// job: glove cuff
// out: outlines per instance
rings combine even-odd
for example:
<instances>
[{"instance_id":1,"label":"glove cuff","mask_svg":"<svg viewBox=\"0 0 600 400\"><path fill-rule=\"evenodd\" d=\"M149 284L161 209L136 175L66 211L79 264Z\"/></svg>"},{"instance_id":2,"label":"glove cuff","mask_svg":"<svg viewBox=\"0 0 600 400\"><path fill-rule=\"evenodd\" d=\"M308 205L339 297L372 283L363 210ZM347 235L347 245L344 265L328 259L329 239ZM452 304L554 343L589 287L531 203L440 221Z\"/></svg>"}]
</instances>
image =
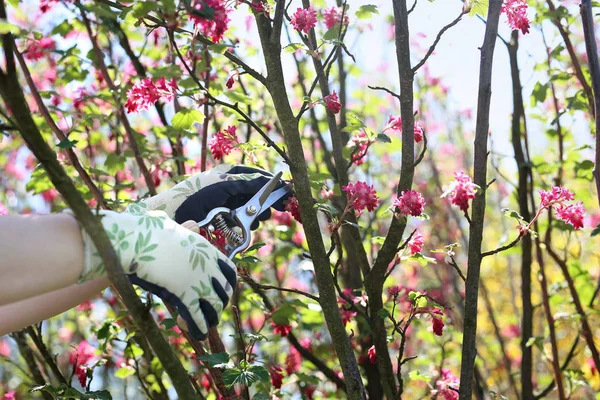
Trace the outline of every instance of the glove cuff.
<instances>
[{"instance_id":1,"label":"glove cuff","mask_svg":"<svg viewBox=\"0 0 600 400\"><path fill-rule=\"evenodd\" d=\"M77 282L78 285L88 281L100 278L106 277L106 269L90 236L83 227L79 224L81 235L83 242L83 256L84 260L83 269L80 277ZM61 212L75 217L75 215L71 209L66 209ZM91 210L97 215L101 214L97 211Z\"/></svg>"}]
</instances>

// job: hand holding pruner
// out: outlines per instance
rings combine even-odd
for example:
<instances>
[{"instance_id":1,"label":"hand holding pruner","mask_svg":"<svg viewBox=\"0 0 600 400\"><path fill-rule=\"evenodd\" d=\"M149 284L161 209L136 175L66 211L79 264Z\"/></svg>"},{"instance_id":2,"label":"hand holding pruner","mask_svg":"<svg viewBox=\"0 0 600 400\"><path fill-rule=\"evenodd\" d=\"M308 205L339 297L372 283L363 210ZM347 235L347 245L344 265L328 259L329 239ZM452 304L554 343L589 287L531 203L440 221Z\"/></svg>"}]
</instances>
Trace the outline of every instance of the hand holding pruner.
<instances>
[{"instance_id":1,"label":"hand holding pruner","mask_svg":"<svg viewBox=\"0 0 600 400\"><path fill-rule=\"evenodd\" d=\"M227 241L224 249L228 258L232 259L238 253L245 250L250 246L251 240L251 225L258 217L262 213L278 201L288 195L292 192L291 186L287 185L276 190L283 172L280 172L275 175L245 204L235 209L231 209L226 207L219 207L211 210L203 220L197 223L198 227L206 229L211 234L218 229Z\"/></svg>"}]
</instances>

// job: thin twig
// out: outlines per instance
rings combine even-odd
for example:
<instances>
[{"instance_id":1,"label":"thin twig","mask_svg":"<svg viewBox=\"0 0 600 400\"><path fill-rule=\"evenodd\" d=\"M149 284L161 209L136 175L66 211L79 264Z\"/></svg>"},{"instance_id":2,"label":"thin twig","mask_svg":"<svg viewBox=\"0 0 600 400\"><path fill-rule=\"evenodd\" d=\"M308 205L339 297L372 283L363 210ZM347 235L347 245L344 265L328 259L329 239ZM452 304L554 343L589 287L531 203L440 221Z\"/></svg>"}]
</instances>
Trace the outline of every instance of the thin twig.
<instances>
[{"instance_id":1,"label":"thin twig","mask_svg":"<svg viewBox=\"0 0 600 400\"><path fill-rule=\"evenodd\" d=\"M509 249L513 247L517 244L518 244L521 239L524 236L520 235L508 244L500 247L494 250L486 252L483 252L481 255L482 259L484 257L490 256Z\"/></svg>"},{"instance_id":2,"label":"thin twig","mask_svg":"<svg viewBox=\"0 0 600 400\"><path fill-rule=\"evenodd\" d=\"M369 85L368 87L373 90L379 90L384 91L401 101L401 99L400 95L384 87L377 86L373 86Z\"/></svg>"},{"instance_id":3,"label":"thin twig","mask_svg":"<svg viewBox=\"0 0 600 400\"><path fill-rule=\"evenodd\" d=\"M410 9L408 10L408 14L412 13L415 10L418 0L414 0L414 2Z\"/></svg>"},{"instance_id":4,"label":"thin twig","mask_svg":"<svg viewBox=\"0 0 600 400\"><path fill-rule=\"evenodd\" d=\"M423 148L419 156L415 162L414 165L415 169L418 166L423 159L427 150L427 137L424 129L423 131Z\"/></svg>"},{"instance_id":5,"label":"thin twig","mask_svg":"<svg viewBox=\"0 0 600 400\"><path fill-rule=\"evenodd\" d=\"M298 294L306 297L317 302L319 302L319 298L316 296L306 292L296 289L286 288L269 285L267 285L261 284L255 281L254 280L255 286L263 290L277 290L283 292L288 292ZM247 276L241 276L242 279L246 281L248 279Z\"/></svg>"},{"instance_id":6,"label":"thin twig","mask_svg":"<svg viewBox=\"0 0 600 400\"><path fill-rule=\"evenodd\" d=\"M413 73L415 73L423 66L434 51L437 45L446 31L457 24L468 11L462 10L458 17L450 23L445 26L438 32L437 36L432 45L431 45L423 59L416 65L412 69Z\"/></svg>"}]
</instances>

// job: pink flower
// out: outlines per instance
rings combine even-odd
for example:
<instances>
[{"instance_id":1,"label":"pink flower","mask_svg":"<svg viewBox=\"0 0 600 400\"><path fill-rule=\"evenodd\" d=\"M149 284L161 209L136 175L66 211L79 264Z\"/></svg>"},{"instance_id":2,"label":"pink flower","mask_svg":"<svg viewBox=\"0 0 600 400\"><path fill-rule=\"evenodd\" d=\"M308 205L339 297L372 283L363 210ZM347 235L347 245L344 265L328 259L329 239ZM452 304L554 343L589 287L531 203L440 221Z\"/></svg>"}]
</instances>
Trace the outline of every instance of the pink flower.
<instances>
[{"instance_id":1,"label":"pink flower","mask_svg":"<svg viewBox=\"0 0 600 400\"><path fill-rule=\"evenodd\" d=\"M307 33L316 26L317 18L316 19L317 14L316 11L311 7L306 9L298 8L291 18L291 23L293 27L297 30L302 32Z\"/></svg>"},{"instance_id":2,"label":"pink flower","mask_svg":"<svg viewBox=\"0 0 600 400\"><path fill-rule=\"evenodd\" d=\"M444 368L442 371L442 375L438 381L436 382L437 390L432 390L432 394L439 394L443 400L456 400L460 397L458 391L460 380L455 376L448 370Z\"/></svg>"},{"instance_id":3,"label":"pink flower","mask_svg":"<svg viewBox=\"0 0 600 400\"><path fill-rule=\"evenodd\" d=\"M450 185L450 188L440 197L450 197L452 204L457 205L462 210L466 212L469 207L469 200L474 198L479 187L472 183L472 179L462 171L454 173L455 179Z\"/></svg>"},{"instance_id":4,"label":"pink flower","mask_svg":"<svg viewBox=\"0 0 600 400\"><path fill-rule=\"evenodd\" d=\"M229 11L226 7L226 0L195 0L193 4L194 12L190 16L190 18L198 30L205 36L210 36L213 42L218 42L222 40L224 34L227 30L230 19L228 15Z\"/></svg>"},{"instance_id":5,"label":"pink flower","mask_svg":"<svg viewBox=\"0 0 600 400\"><path fill-rule=\"evenodd\" d=\"M3 400L16 400L16 398L15 396L16 392L14 391L9 392L5 393L2 399Z\"/></svg>"},{"instance_id":6,"label":"pink flower","mask_svg":"<svg viewBox=\"0 0 600 400\"><path fill-rule=\"evenodd\" d=\"M227 129L218 131L209 142L209 147L212 154L215 160L219 160L230 153L234 145L238 143L236 132L237 128L234 126L229 126Z\"/></svg>"},{"instance_id":7,"label":"pink flower","mask_svg":"<svg viewBox=\"0 0 600 400\"><path fill-rule=\"evenodd\" d=\"M70 362L75 368L75 373L82 387L86 387L87 373L88 368L86 364L92 361L96 358L95 353L95 348L89 345L87 341L83 340L79 344L77 348L70 356Z\"/></svg>"},{"instance_id":8,"label":"pink flower","mask_svg":"<svg viewBox=\"0 0 600 400\"><path fill-rule=\"evenodd\" d=\"M558 204L562 204L567 201L574 200L574 193L563 187L554 186L551 190L545 191L541 190L539 191L541 203L540 204L540 208L547 208L553 205Z\"/></svg>"},{"instance_id":9,"label":"pink flower","mask_svg":"<svg viewBox=\"0 0 600 400\"><path fill-rule=\"evenodd\" d=\"M0 201L0 215L8 215L8 210Z\"/></svg>"},{"instance_id":10,"label":"pink flower","mask_svg":"<svg viewBox=\"0 0 600 400\"><path fill-rule=\"evenodd\" d=\"M266 13L264 14L268 15L268 10L265 9L264 4L261 0L254 0L250 5L254 12L257 14Z\"/></svg>"},{"instance_id":11,"label":"pink flower","mask_svg":"<svg viewBox=\"0 0 600 400\"><path fill-rule=\"evenodd\" d=\"M325 102L327 109L328 109L335 114L339 113L341 109L341 104L339 101L337 93L334 90L333 93L323 98Z\"/></svg>"},{"instance_id":12,"label":"pink flower","mask_svg":"<svg viewBox=\"0 0 600 400\"><path fill-rule=\"evenodd\" d=\"M417 230L411 239L408 244L409 251L411 255L421 252L424 242L424 238L422 234Z\"/></svg>"},{"instance_id":13,"label":"pink flower","mask_svg":"<svg viewBox=\"0 0 600 400\"><path fill-rule=\"evenodd\" d=\"M414 124L414 139L416 143L420 143L423 139L424 133L423 129L419 123L415 121Z\"/></svg>"},{"instance_id":14,"label":"pink flower","mask_svg":"<svg viewBox=\"0 0 600 400\"><path fill-rule=\"evenodd\" d=\"M178 90L178 86L174 78L167 82L163 76L154 82L149 78L145 78L128 91L127 96L127 101L125 105L128 113L141 111L148 108L159 100L162 99L166 101L170 101L174 99L176 90Z\"/></svg>"},{"instance_id":15,"label":"pink flower","mask_svg":"<svg viewBox=\"0 0 600 400\"><path fill-rule=\"evenodd\" d=\"M508 25L514 30L521 30L522 33L525 34L529 33L530 23L528 19L527 14L528 7L527 0L505 0L500 11L506 14L507 18Z\"/></svg>"},{"instance_id":16,"label":"pink flower","mask_svg":"<svg viewBox=\"0 0 600 400\"><path fill-rule=\"evenodd\" d=\"M368 349L368 357L371 364L376 364L376 350L374 345Z\"/></svg>"},{"instance_id":17,"label":"pink flower","mask_svg":"<svg viewBox=\"0 0 600 400\"><path fill-rule=\"evenodd\" d=\"M443 316L443 312L438 308L434 308L431 313L432 319L432 328L434 333L438 336L442 336L443 332L444 324L442 319L441 316ZM435 316L439 314L439 317Z\"/></svg>"},{"instance_id":18,"label":"pink flower","mask_svg":"<svg viewBox=\"0 0 600 400\"><path fill-rule=\"evenodd\" d=\"M355 316L356 318L357 312L347 309L343 307L340 307L340 313L344 327L349 321L350 323Z\"/></svg>"},{"instance_id":19,"label":"pink flower","mask_svg":"<svg viewBox=\"0 0 600 400\"><path fill-rule=\"evenodd\" d=\"M384 129L384 132L390 130L398 134L402 132L402 121L401 116L390 116L388 123ZM423 139L424 131L421 125L416 121L414 123L414 139L416 143L420 143Z\"/></svg>"},{"instance_id":20,"label":"pink flower","mask_svg":"<svg viewBox=\"0 0 600 400\"><path fill-rule=\"evenodd\" d=\"M348 201L354 209L359 216L365 208L369 211L373 211L379 205L380 201L373 186L369 186L364 182L349 183L341 189L346 192Z\"/></svg>"},{"instance_id":21,"label":"pink flower","mask_svg":"<svg viewBox=\"0 0 600 400\"><path fill-rule=\"evenodd\" d=\"M234 84L234 75L230 76L226 82L226 87L231 90Z\"/></svg>"},{"instance_id":22,"label":"pink flower","mask_svg":"<svg viewBox=\"0 0 600 400\"><path fill-rule=\"evenodd\" d=\"M50 50L54 50L56 46L54 39L49 37L38 40L39 41L33 40L28 49L24 52L24 56L27 60L36 61L44 57Z\"/></svg>"},{"instance_id":23,"label":"pink flower","mask_svg":"<svg viewBox=\"0 0 600 400\"><path fill-rule=\"evenodd\" d=\"M278 389L280 389L282 385L283 376L281 367L273 365L269 369L270 376L271 382L274 387Z\"/></svg>"},{"instance_id":24,"label":"pink flower","mask_svg":"<svg viewBox=\"0 0 600 400\"><path fill-rule=\"evenodd\" d=\"M561 220L573 226L575 230L581 229L584 225L583 221L585 210L582 202L568 205L559 204L556 208L556 217Z\"/></svg>"},{"instance_id":25,"label":"pink flower","mask_svg":"<svg viewBox=\"0 0 600 400\"><path fill-rule=\"evenodd\" d=\"M300 354L295 347L291 346L288 354L286 358L286 365L285 369L288 376L299 370L301 363L302 359Z\"/></svg>"},{"instance_id":26,"label":"pink flower","mask_svg":"<svg viewBox=\"0 0 600 400\"><path fill-rule=\"evenodd\" d=\"M398 208L401 215L405 216L409 215L416 216L420 216L424 210L425 200L419 192L412 190L408 190L410 191L402 192L400 197L394 199L393 206Z\"/></svg>"},{"instance_id":27,"label":"pink flower","mask_svg":"<svg viewBox=\"0 0 600 400\"><path fill-rule=\"evenodd\" d=\"M273 328L273 332L280 335L284 337L288 336L292 328L291 325L279 325L274 322L270 323Z\"/></svg>"},{"instance_id":28,"label":"pink flower","mask_svg":"<svg viewBox=\"0 0 600 400\"><path fill-rule=\"evenodd\" d=\"M373 141L369 139L365 131L363 130L352 136L348 143L348 147L355 147L359 151L355 151L352 155L352 161L355 165L359 165L363 164L369 148Z\"/></svg>"},{"instance_id":29,"label":"pink flower","mask_svg":"<svg viewBox=\"0 0 600 400\"><path fill-rule=\"evenodd\" d=\"M401 116L390 116L389 119L388 123L384 129L384 131L388 130L389 129L399 134L402 130L402 121Z\"/></svg>"},{"instance_id":30,"label":"pink flower","mask_svg":"<svg viewBox=\"0 0 600 400\"><path fill-rule=\"evenodd\" d=\"M285 210L287 211L300 223L302 222L301 219L299 208L299 204L297 199L295 195L293 195L285 202Z\"/></svg>"},{"instance_id":31,"label":"pink flower","mask_svg":"<svg viewBox=\"0 0 600 400\"><path fill-rule=\"evenodd\" d=\"M341 10L337 7L331 7L330 9L326 9L322 11L322 12L327 29L330 29L337 25L341 23L342 14ZM347 25L349 22L349 18L346 12L344 16L344 25Z\"/></svg>"}]
</instances>

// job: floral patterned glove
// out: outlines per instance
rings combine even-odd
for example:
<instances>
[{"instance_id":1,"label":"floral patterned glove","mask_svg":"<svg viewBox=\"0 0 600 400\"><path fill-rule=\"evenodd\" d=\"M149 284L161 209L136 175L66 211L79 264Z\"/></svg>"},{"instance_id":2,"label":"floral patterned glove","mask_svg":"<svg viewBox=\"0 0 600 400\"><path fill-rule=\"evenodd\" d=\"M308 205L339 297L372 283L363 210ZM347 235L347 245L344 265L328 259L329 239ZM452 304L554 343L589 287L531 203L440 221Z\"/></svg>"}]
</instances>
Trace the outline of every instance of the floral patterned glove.
<instances>
[{"instance_id":1,"label":"floral patterned glove","mask_svg":"<svg viewBox=\"0 0 600 400\"><path fill-rule=\"evenodd\" d=\"M244 204L270 180L272 174L263 170L239 165L235 166L223 164L217 166L210 170L193 176L181 182L169 190L152 197L128 206L125 212L137 214L152 210L161 210L166 212L169 217L180 223L190 220L198 222L204 219L211 210L218 207L236 208ZM267 220L271 215L271 211L267 210L260 215L251 228L257 229L259 221ZM285 197L272 206L279 211L284 210ZM284 186L283 181L279 187Z\"/></svg>"},{"instance_id":2,"label":"floral patterned glove","mask_svg":"<svg viewBox=\"0 0 600 400\"><path fill-rule=\"evenodd\" d=\"M209 328L217 325L223 310L227 305L235 287L237 279L234 264L200 235L180 225L168 217L164 211L151 211L139 214L120 213L109 211L99 211L104 229L109 237L131 282L156 295L165 301L177 307L179 314L185 321L192 337L199 340L205 339ZM91 239L82 228L84 244L84 269L79 282L83 282L106 275L105 267Z\"/></svg>"}]
</instances>

